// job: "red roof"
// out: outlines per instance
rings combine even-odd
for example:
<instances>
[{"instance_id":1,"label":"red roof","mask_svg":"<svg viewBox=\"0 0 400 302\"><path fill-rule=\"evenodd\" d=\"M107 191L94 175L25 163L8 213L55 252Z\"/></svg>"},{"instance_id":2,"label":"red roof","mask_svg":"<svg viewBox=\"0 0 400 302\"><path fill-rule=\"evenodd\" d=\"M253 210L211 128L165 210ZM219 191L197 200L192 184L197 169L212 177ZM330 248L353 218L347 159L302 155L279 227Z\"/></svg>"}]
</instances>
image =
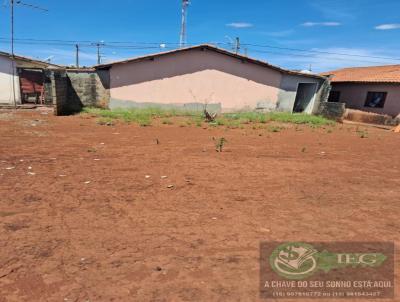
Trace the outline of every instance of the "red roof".
<instances>
[{"instance_id":1,"label":"red roof","mask_svg":"<svg viewBox=\"0 0 400 302\"><path fill-rule=\"evenodd\" d=\"M349 82L382 83L400 83L400 65L386 65L384 66L360 67L346 68L322 73L323 76L332 75L331 82Z\"/></svg>"}]
</instances>

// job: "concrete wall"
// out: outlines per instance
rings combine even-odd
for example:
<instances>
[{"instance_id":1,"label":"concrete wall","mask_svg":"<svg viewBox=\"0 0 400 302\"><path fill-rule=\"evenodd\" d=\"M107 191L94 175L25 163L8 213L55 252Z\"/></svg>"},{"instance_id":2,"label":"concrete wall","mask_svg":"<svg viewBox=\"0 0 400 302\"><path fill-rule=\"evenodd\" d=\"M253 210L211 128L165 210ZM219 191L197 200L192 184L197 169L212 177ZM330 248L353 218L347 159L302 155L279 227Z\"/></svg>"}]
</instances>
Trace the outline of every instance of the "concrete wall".
<instances>
[{"instance_id":1,"label":"concrete wall","mask_svg":"<svg viewBox=\"0 0 400 302\"><path fill-rule=\"evenodd\" d=\"M205 103L212 104L216 110L231 111L262 109L268 111L292 111L296 96L298 83L317 83L316 97L307 109L306 113L315 113L318 107L324 81L306 76L285 74L280 71L215 52L211 50L194 49L190 51L181 52L134 62L113 65L110 70L110 108L127 107L162 106L181 106L194 109L202 109Z\"/></svg>"},{"instance_id":2,"label":"concrete wall","mask_svg":"<svg viewBox=\"0 0 400 302\"><path fill-rule=\"evenodd\" d=\"M336 102L321 102L317 113L322 116L331 119L338 121L342 121L344 117L346 110L345 105L344 103Z\"/></svg>"},{"instance_id":3,"label":"concrete wall","mask_svg":"<svg viewBox=\"0 0 400 302\"><path fill-rule=\"evenodd\" d=\"M71 90L71 83L69 78L65 70L59 69L57 70L46 70L44 71L46 79L45 84L45 98L47 102L53 105L55 109L54 111L56 115L66 115L78 112L82 109L83 105L78 98L70 98Z\"/></svg>"},{"instance_id":4,"label":"concrete wall","mask_svg":"<svg viewBox=\"0 0 400 302\"><path fill-rule=\"evenodd\" d=\"M67 75L70 82L69 97L72 102L79 102L83 104L81 105L88 106L100 107L104 108L108 107L109 101L109 72L104 70L84 69L67 69Z\"/></svg>"},{"instance_id":5,"label":"concrete wall","mask_svg":"<svg viewBox=\"0 0 400 302\"><path fill-rule=\"evenodd\" d=\"M305 111L307 113L314 113L318 110L319 104L324 92L322 88L323 88L324 81L316 78L312 78L304 76L296 75L285 74L282 78L278 100L279 104L278 107L279 111L292 112L295 102L298 85L301 83L308 83L316 85L316 92L314 97L312 101L307 107Z\"/></svg>"},{"instance_id":6,"label":"concrete wall","mask_svg":"<svg viewBox=\"0 0 400 302\"><path fill-rule=\"evenodd\" d=\"M55 113L58 115L65 115L78 112L85 106L93 106L107 108L109 100L108 79L108 71L97 71L93 69L64 69L50 70L45 70L46 79L49 79L45 83L45 96L46 100L51 100L51 102L55 107Z\"/></svg>"},{"instance_id":7,"label":"concrete wall","mask_svg":"<svg viewBox=\"0 0 400 302\"><path fill-rule=\"evenodd\" d=\"M261 105L273 109L277 108L279 89L282 76L280 72L208 50L195 49L195 50L172 54L144 61L113 65L110 71L110 108L131 106L135 107L150 104L156 105L201 106L205 103L213 104L225 111L253 109Z\"/></svg>"},{"instance_id":8,"label":"concrete wall","mask_svg":"<svg viewBox=\"0 0 400 302\"><path fill-rule=\"evenodd\" d=\"M7 104L12 105L14 104L13 91L13 74L12 69L13 71L12 60L9 58L4 56L0 56L0 104ZM21 100L20 89L19 78L17 72L16 65L15 63L14 70L14 75L15 92L17 104L20 104Z\"/></svg>"},{"instance_id":9,"label":"concrete wall","mask_svg":"<svg viewBox=\"0 0 400 302\"><path fill-rule=\"evenodd\" d=\"M351 108L375 113L383 114L387 114L393 116L397 116L400 112L400 84L368 84L346 83L332 83L332 91L340 91L340 102L344 102L347 108ZM387 96L384 108L376 108L364 107L367 96L368 91L387 92Z\"/></svg>"},{"instance_id":10,"label":"concrete wall","mask_svg":"<svg viewBox=\"0 0 400 302\"><path fill-rule=\"evenodd\" d=\"M65 71L52 71L49 75L51 86L47 88L52 90L47 92L52 98L52 102L54 106L55 110L54 111L56 115L64 115L69 114L75 112L74 105L70 101L68 97L69 81L67 75Z\"/></svg>"}]
</instances>

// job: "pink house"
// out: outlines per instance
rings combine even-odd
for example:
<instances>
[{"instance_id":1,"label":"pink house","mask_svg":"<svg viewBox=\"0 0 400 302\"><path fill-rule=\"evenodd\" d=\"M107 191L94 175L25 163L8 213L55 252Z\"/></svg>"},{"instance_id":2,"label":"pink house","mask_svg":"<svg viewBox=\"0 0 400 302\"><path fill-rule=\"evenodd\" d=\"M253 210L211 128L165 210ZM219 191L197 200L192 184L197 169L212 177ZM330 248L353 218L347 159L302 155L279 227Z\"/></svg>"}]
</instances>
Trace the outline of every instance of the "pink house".
<instances>
[{"instance_id":1,"label":"pink house","mask_svg":"<svg viewBox=\"0 0 400 302\"><path fill-rule=\"evenodd\" d=\"M219 111L259 110L315 113L318 109L320 101L326 99L326 92L329 85L326 77L287 70L270 64L209 45L200 45L192 47L154 54L97 66L96 70L109 70L109 76L110 108L158 106L167 107L171 106L192 109L202 109L206 103L209 109Z\"/></svg>"},{"instance_id":2,"label":"pink house","mask_svg":"<svg viewBox=\"0 0 400 302\"><path fill-rule=\"evenodd\" d=\"M332 87L329 98L329 102L341 102L345 103L347 108L356 109L381 114L386 114L396 118L400 113L400 65L387 65L385 66L362 67L350 68L346 68L323 73L326 76L330 75Z\"/></svg>"}]
</instances>

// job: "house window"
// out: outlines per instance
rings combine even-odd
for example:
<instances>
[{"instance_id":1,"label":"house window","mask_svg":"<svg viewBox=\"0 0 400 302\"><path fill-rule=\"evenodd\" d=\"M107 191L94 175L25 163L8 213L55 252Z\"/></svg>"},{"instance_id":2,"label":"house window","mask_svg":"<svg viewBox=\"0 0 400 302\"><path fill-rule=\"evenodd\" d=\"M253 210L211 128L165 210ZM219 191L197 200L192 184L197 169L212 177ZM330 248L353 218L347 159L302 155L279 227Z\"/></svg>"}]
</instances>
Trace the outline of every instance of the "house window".
<instances>
[{"instance_id":1,"label":"house window","mask_svg":"<svg viewBox=\"0 0 400 302\"><path fill-rule=\"evenodd\" d=\"M340 100L340 93L341 95L340 91L331 91L329 97L328 102L339 102Z\"/></svg>"},{"instance_id":2,"label":"house window","mask_svg":"<svg viewBox=\"0 0 400 302\"><path fill-rule=\"evenodd\" d=\"M365 104L365 107L379 108L383 108L384 106L387 94L387 92L368 92Z\"/></svg>"}]
</instances>

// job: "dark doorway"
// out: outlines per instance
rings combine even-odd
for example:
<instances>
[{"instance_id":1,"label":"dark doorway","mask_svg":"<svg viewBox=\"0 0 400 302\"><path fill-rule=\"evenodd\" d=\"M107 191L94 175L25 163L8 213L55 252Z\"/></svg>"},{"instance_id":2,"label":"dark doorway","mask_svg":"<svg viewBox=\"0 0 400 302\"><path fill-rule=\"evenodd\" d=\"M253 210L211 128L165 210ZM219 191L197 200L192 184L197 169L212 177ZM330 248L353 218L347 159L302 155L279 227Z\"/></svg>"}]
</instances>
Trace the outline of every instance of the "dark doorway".
<instances>
[{"instance_id":1,"label":"dark doorway","mask_svg":"<svg viewBox=\"0 0 400 302\"><path fill-rule=\"evenodd\" d=\"M295 101L293 109L293 112L298 113L305 112L311 104L314 98L317 88L317 84L313 83L299 83L298 87Z\"/></svg>"},{"instance_id":2,"label":"dark doorway","mask_svg":"<svg viewBox=\"0 0 400 302\"><path fill-rule=\"evenodd\" d=\"M40 104L44 104L44 75L42 69L20 69L19 72L21 96L22 103Z\"/></svg>"},{"instance_id":3,"label":"dark doorway","mask_svg":"<svg viewBox=\"0 0 400 302\"><path fill-rule=\"evenodd\" d=\"M329 97L328 102L339 102L340 100L340 95L341 95L340 91L331 91Z\"/></svg>"}]
</instances>

